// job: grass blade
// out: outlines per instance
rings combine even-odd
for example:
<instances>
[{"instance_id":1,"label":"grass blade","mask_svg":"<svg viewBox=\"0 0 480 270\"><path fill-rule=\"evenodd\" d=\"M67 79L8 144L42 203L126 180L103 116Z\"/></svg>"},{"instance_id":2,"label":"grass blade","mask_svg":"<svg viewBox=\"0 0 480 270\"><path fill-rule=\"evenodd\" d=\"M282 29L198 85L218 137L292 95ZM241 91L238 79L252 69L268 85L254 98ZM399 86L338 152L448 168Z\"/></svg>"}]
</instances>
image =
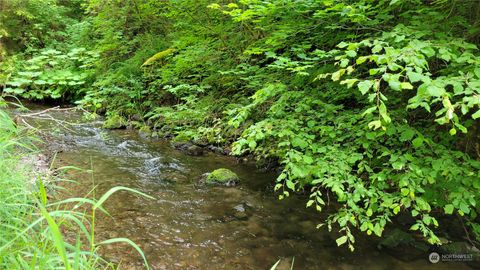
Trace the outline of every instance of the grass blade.
<instances>
[{"instance_id":1,"label":"grass blade","mask_svg":"<svg viewBox=\"0 0 480 270\"><path fill-rule=\"evenodd\" d=\"M107 240L106 240L98 244L100 245L104 245L116 243L126 243L128 244L137 250L137 251L141 256L143 259L147 269L149 270L150 268L148 264L147 260L143 252L139 246L129 239L127 238L115 238Z\"/></svg>"},{"instance_id":2,"label":"grass blade","mask_svg":"<svg viewBox=\"0 0 480 270\"><path fill-rule=\"evenodd\" d=\"M117 187L112 188L103 195L96 203L93 207L93 209L96 209L100 207L110 196L119 191L128 191L134 193L150 199L154 199L154 197L153 197L141 192L134 189L121 186L117 186Z\"/></svg>"}]
</instances>

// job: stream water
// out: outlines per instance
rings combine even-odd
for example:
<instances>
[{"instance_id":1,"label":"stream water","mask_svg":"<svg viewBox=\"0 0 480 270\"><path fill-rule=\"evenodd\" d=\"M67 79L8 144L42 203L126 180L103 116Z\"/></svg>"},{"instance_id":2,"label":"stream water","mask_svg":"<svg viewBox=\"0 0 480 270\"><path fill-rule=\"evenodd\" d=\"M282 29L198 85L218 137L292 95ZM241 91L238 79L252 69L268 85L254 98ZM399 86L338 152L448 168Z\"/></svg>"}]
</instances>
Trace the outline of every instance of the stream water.
<instances>
[{"instance_id":1,"label":"stream water","mask_svg":"<svg viewBox=\"0 0 480 270\"><path fill-rule=\"evenodd\" d=\"M102 130L100 122L82 122L80 113L69 111L55 111L47 113L55 119L79 124L65 128L57 122L46 119L29 120L32 125L39 126L53 138L50 143L57 146L58 153L55 160L55 166L69 165L93 170L93 176L87 172L72 171L65 176L76 180L78 184L68 184L65 196L86 196L95 184L97 198L104 192L115 186L131 187L155 197L151 200L124 192L113 195L105 205L111 216L99 216L96 229L100 240L115 237L127 237L137 243L144 251L152 269L269 269L278 259L283 260L277 269L289 269L294 257L294 269L449 269L453 266L457 269L470 269L467 265L459 263L452 264L440 263L434 265L427 261L428 254L415 259L403 260L391 253L377 248L378 240L374 237L356 239L356 252L350 252L344 247L337 247L335 241L337 235L324 229L316 230L315 225L325 217L305 207L305 198L292 197L279 202L271 190L275 175L258 171L254 165L238 163L234 158L209 153L199 157L189 156L171 147L169 142L164 140L147 139L130 130ZM238 187L206 187L198 184L198 176L221 167L229 168L241 176L242 182ZM121 269L142 269L142 259L134 249L123 245L113 245L101 250L105 257L122 265ZM37 111L43 108L37 107L32 110Z\"/></svg>"}]
</instances>

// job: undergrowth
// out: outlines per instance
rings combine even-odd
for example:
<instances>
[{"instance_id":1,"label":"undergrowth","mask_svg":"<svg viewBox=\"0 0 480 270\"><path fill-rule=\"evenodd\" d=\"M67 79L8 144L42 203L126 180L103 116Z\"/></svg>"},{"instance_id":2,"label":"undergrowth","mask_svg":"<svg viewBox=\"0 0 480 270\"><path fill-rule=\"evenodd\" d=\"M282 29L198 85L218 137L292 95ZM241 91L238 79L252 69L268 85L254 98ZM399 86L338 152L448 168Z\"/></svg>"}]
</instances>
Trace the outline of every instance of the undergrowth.
<instances>
[{"instance_id":1,"label":"undergrowth","mask_svg":"<svg viewBox=\"0 0 480 270\"><path fill-rule=\"evenodd\" d=\"M105 211L101 205L114 193L118 191L126 191L150 198L146 195L137 191L123 187L114 187L97 200L90 198L69 198L61 201L51 200L46 187L53 188L54 182L51 176L34 174L35 169L32 164L25 164L21 157L32 154L33 148L30 136L16 125L4 110L0 110L0 202L0 265L0 269L114 269L118 267L99 256L99 250L102 246L121 242L129 244L135 248L143 259L148 270L148 264L143 253L137 245L127 238L116 238L97 242L95 238L95 217L97 211ZM70 239L66 237L66 232L75 232L76 238ZM36 175L32 180L32 175Z\"/></svg>"}]
</instances>

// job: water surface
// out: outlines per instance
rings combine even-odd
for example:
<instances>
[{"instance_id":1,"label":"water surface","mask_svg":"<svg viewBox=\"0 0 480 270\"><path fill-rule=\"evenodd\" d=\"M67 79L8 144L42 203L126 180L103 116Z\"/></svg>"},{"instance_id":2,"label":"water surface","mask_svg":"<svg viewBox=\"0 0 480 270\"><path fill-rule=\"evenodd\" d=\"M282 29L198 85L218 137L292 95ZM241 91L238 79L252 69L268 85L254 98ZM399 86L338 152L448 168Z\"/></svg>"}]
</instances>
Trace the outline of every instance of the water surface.
<instances>
[{"instance_id":1,"label":"water surface","mask_svg":"<svg viewBox=\"0 0 480 270\"><path fill-rule=\"evenodd\" d=\"M59 151L54 162L56 166L71 165L86 169L93 169L93 174L74 171L66 175L79 183L67 186L68 196L86 196L95 185L97 198L110 188L118 185L135 188L156 198L151 200L123 192L114 195L105 205L111 216L99 216L96 229L99 239L107 239L113 237L127 237L136 242L144 250L152 269L269 269L277 260L282 259L282 263L278 269L289 269L290 262L295 258L294 269L450 269L453 264L456 269L469 269L466 265L458 263L431 265L425 256L414 260L404 260L392 253L377 249L378 241L375 237L364 238L359 236L354 254L343 247L336 247L335 239L339 235L314 227L325 217L305 207L305 198L292 197L279 202L271 190L276 175L259 171L253 164L244 164L231 157L221 156L210 153L200 157L189 156L171 147L169 141L144 138L134 131L126 130L102 130L100 122L82 122L80 113L63 111L47 113L55 119L79 124L71 126L46 119L29 119L30 123L39 126L53 138L51 142ZM206 187L198 183L199 175L221 167L230 168L242 178L242 184L237 187ZM142 269L142 259L133 249L122 245L116 245L101 249L105 257L121 263L122 269Z\"/></svg>"}]
</instances>

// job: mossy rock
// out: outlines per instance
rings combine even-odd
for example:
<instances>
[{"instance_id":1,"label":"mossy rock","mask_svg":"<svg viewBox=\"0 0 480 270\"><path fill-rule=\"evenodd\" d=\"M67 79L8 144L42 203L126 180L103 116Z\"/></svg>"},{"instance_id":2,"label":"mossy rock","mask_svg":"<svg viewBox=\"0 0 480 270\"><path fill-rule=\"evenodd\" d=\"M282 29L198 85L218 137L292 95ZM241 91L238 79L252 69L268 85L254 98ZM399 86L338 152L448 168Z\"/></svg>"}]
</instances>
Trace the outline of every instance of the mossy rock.
<instances>
[{"instance_id":1,"label":"mossy rock","mask_svg":"<svg viewBox=\"0 0 480 270\"><path fill-rule=\"evenodd\" d=\"M237 174L230 170L225 168L222 168L215 170L208 175L206 179L206 183L209 184L220 184L229 186L233 186L239 183L240 179Z\"/></svg>"},{"instance_id":2,"label":"mossy rock","mask_svg":"<svg viewBox=\"0 0 480 270\"><path fill-rule=\"evenodd\" d=\"M109 116L105 122L103 123L103 127L107 129L117 129L124 128L128 125L128 121L124 118L121 116L117 114L115 114L110 116Z\"/></svg>"},{"instance_id":3,"label":"mossy rock","mask_svg":"<svg viewBox=\"0 0 480 270\"><path fill-rule=\"evenodd\" d=\"M442 245L439 247L439 251L446 254L469 254L480 255L480 252L475 250L472 245L466 242L453 242L446 244Z\"/></svg>"},{"instance_id":4,"label":"mossy rock","mask_svg":"<svg viewBox=\"0 0 480 270\"><path fill-rule=\"evenodd\" d=\"M139 134L144 137L151 137L153 132L152 131L150 127L146 125L142 125L139 129Z\"/></svg>"},{"instance_id":5,"label":"mossy rock","mask_svg":"<svg viewBox=\"0 0 480 270\"><path fill-rule=\"evenodd\" d=\"M173 142L180 143L186 143L191 141L192 137L191 135L185 132L179 132L181 133L177 134L173 140Z\"/></svg>"},{"instance_id":6,"label":"mossy rock","mask_svg":"<svg viewBox=\"0 0 480 270\"><path fill-rule=\"evenodd\" d=\"M385 233L385 235L378 245L378 249L383 249L392 256L402 261L406 262L422 258L429 249L429 247L426 243L422 242L418 242L412 235L400 229L396 228L392 230Z\"/></svg>"}]
</instances>

